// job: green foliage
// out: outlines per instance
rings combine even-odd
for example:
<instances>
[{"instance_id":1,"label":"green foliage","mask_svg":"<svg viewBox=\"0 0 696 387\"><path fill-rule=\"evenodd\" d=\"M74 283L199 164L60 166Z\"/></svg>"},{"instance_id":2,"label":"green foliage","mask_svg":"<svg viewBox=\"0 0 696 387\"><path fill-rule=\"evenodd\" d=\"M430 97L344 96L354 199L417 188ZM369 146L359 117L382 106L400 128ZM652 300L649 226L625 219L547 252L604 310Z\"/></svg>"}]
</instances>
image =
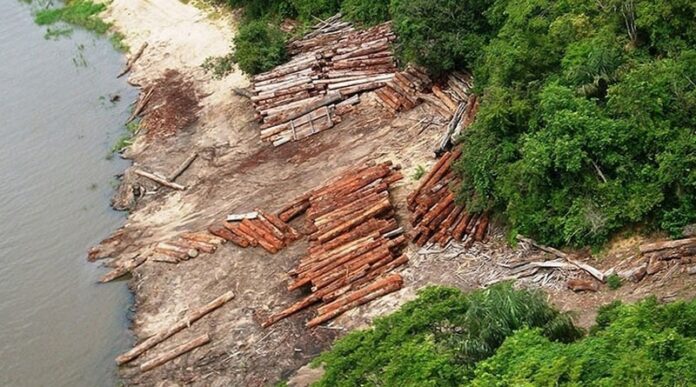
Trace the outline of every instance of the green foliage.
<instances>
[{"instance_id":1,"label":"green foliage","mask_svg":"<svg viewBox=\"0 0 696 387\"><path fill-rule=\"evenodd\" d=\"M343 0L341 7L341 13L348 19L366 26L371 26L390 20L389 4L389 0Z\"/></svg>"},{"instance_id":2,"label":"green foliage","mask_svg":"<svg viewBox=\"0 0 696 387\"><path fill-rule=\"evenodd\" d=\"M622 281L621 277L616 274L609 275L606 280L607 284L610 289L615 290L619 289L622 285Z\"/></svg>"},{"instance_id":3,"label":"green foliage","mask_svg":"<svg viewBox=\"0 0 696 387\"><path fill-rule=\"evenodd\" d=\"M421 179L425 174L426 172L425 168L421 165L418 165L411 176L412 180L416 181Z\"/></svg>"},{"instance_id":4,"label":"green foliage","mask_svg":"<svg viewBox=\"0 0 696 387\"><path fill-rule=\"evenodd\" d=\"M397 312L389 316L376 320L373 328L352 333L337 342L330 351L320 356L314 363L324 363L325 374L318 386L390 385L409 386L428 386L457 385L471 376L475 362L491 356L504 340L516 330L526 327L539 327L550 340L571 341L580 337L581 331L574 327L567 315L562 314L551 308L540 293L515 290L508 284L500 284L490 288L466 294L453 288L432 287L422 290L417 299L406 304Z\"/></svg>"},{"instance_id":5,"label":"green foliage","mask_svg":"<svg viewBox=\"0 0 696 387\"><path fill-rule=\"evenodd\" d=\"M696 125L696 8L692 2L621 1L566 1L532 0L524 2L498 0L478 14L496 31L479 33L482 43L471 55L476 86L482 98L476 121L462 136L463 155L456 167L464 179L458 198L474 210L495 209L506 216L514 234L522 233L548 244L581 246L602 244L614 233L628 226L651 223L677 236L684 225L696 221L696 143L693 130Z\"/></svg>"},{"instance_id":6,"label":"green foliage","mask_svg":"<svg viewBox=\"0 0 696 387\"><path fill-rule=\"evenodd\" d=\"M106 9L106 5L102 3L95 3L90 0L67 0L63 7L45 9L37 12L35 18L35 22L40 25L48 25L60 22L76 25L99 34L105 34L111 26L99 18L97 15Z\"/></svg>"},{"instance_id":7,"label":"green foliage","mask_svg":"<svg viewBox=\"0 0 696 387\"><path fill-rule=\"evenodd\" d=\"M399 52L404 62L413 62L423 65L436 75L457 68L470 67L479 57L484 46L490 37L492 29L487 19L482 16L488 7L492 6L493 0L391 0L391 12L395 30L400 39Z\"/></svg>"},{"instance_id":8,"label":"green foliage","mask_svg":"<svg viewBox=\"0 0 696 387\"><path fill-rule=\"evenodd\" d=\"M340 9L340 0L290 0L291 3L296 11L299 18L302 21L313 23L317 21L314 17L322 19L329 17L337 13Z\"/></svg>"},{"instance_id":9,"label":"green foliage","mask_svg":"<svg viewBox=\"0 0 696 387\"><path fill-rule=\"evenodd\" d=\"M66 0L62 7L42 9L35 14L35 22L39 25L49 25L61 22L77 26L101 35L107 34L112 25L103 21L98 15L106 9L106 3L96 3L91 0ZM119 33L113 33L109 38L114 47L120 51L127 51L128 47L123 42L123 35ZM55 38L69 34L71 30L65 29L52 29L48 28L46 35L47 38Z\"/></svg>"},{"instance_id":10,"label":"green foliage","mask_svg":"<svg viewBox=\"0 0 696 387\"><path fill-rule=\"evenodd\" d=\"M507 339L494 356L478 364L471 385L478 386L681 386L693 385L696 378L696 317L696 301L659 305L653 297L634 305L612 304L601 311L597 319L598 324L589 336L582 340L567 344L549 341L539 329L522 329Z\"/></svg>"},{"instance_id":11,"label":"green foliage","mask_svg":"<svg viewBox=\"0 0 696 387\"><path fill-rule=\"evenodd\" d=\"M235 50L233 54L232 58L239 66L243 71L249 74L257 74L271 69L281 63L286 59L285 37L278 27L263 20L255 20L243 24L234 39Z\"/></svg>"}]
</instances>

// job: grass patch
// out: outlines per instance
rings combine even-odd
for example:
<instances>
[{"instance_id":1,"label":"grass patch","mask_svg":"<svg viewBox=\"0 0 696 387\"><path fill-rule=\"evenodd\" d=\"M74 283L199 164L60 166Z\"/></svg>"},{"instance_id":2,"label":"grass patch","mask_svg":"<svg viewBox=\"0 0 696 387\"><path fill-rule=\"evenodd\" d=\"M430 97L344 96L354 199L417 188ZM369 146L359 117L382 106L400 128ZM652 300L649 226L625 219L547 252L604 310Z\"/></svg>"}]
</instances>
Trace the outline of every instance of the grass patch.
<instances>
[{"instance_id":1,"label":"grass patch","mask_svg":"<svg viewBox=\"0 0 696 387\"><path fill-rule=\"evenodd\" d=\"M139 121L133 121L126 125L126 133L121 135L113 146L110 153L107 157L107 160L111 158L108 156L113 156L114 153L119 153L123 151L127 147L133 144L135 135L139 132L140 128Z\"/></svg>"},{"instance_id":2,"label":"grass patch","mask_svg":"<svg viewBox=\"0 0 696 387\"><path fill-rule=\"evenodd\" d=\"M64 23L80 27L96 33L100 35L106 35L109 31L112 25L102 20L98 15L106 9L107 5L103 3L96 3L91 0L66 0L62 7L55 8L43 9L38 11L35 15L35 22L41 26L46 26L58 23ZM111 42L117 50L124 51L128 48L123 42L123 35L118 33L112 33L109 38ZM46 35L55 38L61 36L55 32L51 33L50 27ZM67 31L64 29L58 31Z\"/></svg>"},{"instance_id":3,"label":"grass patch","mask_svg":"<svg viewBox=\"0 0 696 387\"><path fill-rule=\"evenodd\" d=\"M426 172L425 168L421 165L418 165L415 170L411 176L412 180L416 181L421 179L425 174Z\"/></svg>"}]
</instances>

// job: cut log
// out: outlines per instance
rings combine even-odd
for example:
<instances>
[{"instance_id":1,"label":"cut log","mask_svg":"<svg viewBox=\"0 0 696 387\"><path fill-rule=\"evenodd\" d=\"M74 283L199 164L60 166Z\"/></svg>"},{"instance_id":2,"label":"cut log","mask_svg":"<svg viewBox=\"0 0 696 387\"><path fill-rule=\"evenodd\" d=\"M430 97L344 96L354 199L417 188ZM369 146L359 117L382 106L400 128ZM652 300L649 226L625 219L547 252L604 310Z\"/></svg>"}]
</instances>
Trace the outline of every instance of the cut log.
<instances>
[{"instance_id":1,"label":"cut log","mask_svg":"<svg viewBox=\"0 0 696 387\"><path fill-rule=\"evenodd\" d=\"M178 177L191 165L196 158L197 158L198 154L197 152L194 152L182 162L166 179L171 182L174 182L176 179Z\"/></svg>"},{"instance_id":2,"label":"cut log","mask_svg":"<svg viewBox=\"0 0 696 387\"><path fill-rule=\"evenodd\" d=\"M146 372L166 363L194 349L206 344L211 340L208 334L204 334L185 343L175 347L170 350L163 353L148 361L143 363L140 367L140 372Z\"/></svg>"},{"instance_id":3,"label":"cut log","mask_svg":"<svg viewBox=\"0 0 696 387\"><path fill-rule=\"evenodd\" d=\"M646 244L640 245L639 248L640 252L644 254L650 252L668 249L672 249L687 246L696 245L696 237L691 238L669 241L664 241Z\"/></svg>"},{"instance_id":4,"label":"cut log","mask_svg":"<svg viewBox=\"0 0 696 387\"><path fill-rule=\"evenodd\" d=\"M567 282L567 287L571 290L575 292L588 291L594 292L598 291L598 285L595 281L576 279L572 279Z\"/></svg>"},{"instance_id":5,"label":"cut log","mask_svg":"<svg viewBox=\"0 0 696 387\"><path fill-rule=\"evenodd\" d=\"M307 327L311 328L332 319L349 310L356 307L369 302L377 298L398 290L401 288L403 281L401 275L391 275L355 292L347 294L326 306L323 313L315 318L306 323Z\"/></svg>"},{"instance_id":6,"label":"cut log","mask_svg":"<svg viewBox=\"0 0 696 387\"><path fill-rule=\"evenodd\" d=\"M134 173L138 175L149 179L161 185L177 190L186 190L185 186L166 180L166 178L144 171L140 169L134 169Z\"/></svg>"},{"instance_id":7,"label":"cut log","mask_svg":"<svg viewBox=\"0 0 696 387\"><path fill-rule=\"evenodd\" d=\"M199 308L190 311L184 318L168 328L157 333L142 342L129 351L117 357L116 360L118 366L133 360L149 349L187 327L211 312L219 308L234 298L234 295L230 290L207 304Z\"/></svg>"},{"instance_id":8,"label":"cut log","mask_svg":"<svg viewBox=\"0 0 696 387\"><path fill-rule=\"evenodd\" d=\"M245 248L249 246L249 242L247 239L240 237L221 225L211 226L208 229L210 233L231 242L240 247Z\"/></svg>"},{"instance_id":9,"label":"cut log","mask_svg":"<svg viewBox=\"0 0 696 387\"><path fill-rule=\"evenodd\" d=\"M231 214L226 217L226 221L229 222L233 222L242 221L245 219L252 220L258 218L258 214L257 210L252 212L243 213L235 214Z\"/></svg>"},{"instance_id":10,"label":"cut log","mask_svg":"<svg viewBox=\"0 0 696 387\"><path fill-rule=\"evenodd\" d=\"M100 278L100 283L106 283L112 281L125 275L129 273L144 263L148 258L147 256L143 255L139 255L114 269Z\"/></svg>"}]
</instances>

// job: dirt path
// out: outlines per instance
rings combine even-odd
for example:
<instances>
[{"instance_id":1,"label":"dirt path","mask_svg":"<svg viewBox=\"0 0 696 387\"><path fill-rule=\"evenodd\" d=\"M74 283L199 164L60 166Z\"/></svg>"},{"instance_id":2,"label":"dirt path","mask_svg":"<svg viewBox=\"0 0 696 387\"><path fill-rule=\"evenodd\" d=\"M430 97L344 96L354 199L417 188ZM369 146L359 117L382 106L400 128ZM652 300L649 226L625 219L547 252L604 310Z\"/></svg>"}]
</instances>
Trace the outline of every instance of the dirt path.
<instances>
[{"instance_id":1,"label":"dirt path","mask_svg":"<svg viewBox=\"0 0 696 387\"><path fill-rule=\"evenodd\" d=\"M129 81L154 90L140 134L126 154L139 167L166 175L195 150L200 156L176 182L190 187L184 191L171 191L126 171L118 195L117 205L132 210L120 235L119 258L185 231L199 231L231 212L261 208L272 211L343 170L368 159L390 160L403 167L406 178L391 192L402 224L406 225L405 197L415 183L409 177L419 164L427 168L433 163L432 149L441 130L434 125L421 133L414 125L420 113L419 107L393 121L364 97L359 110L332 129L305 140L275 148L261 142L249 101L232 93L232 87L247 87L248 81L239 71L217 81L199 67L206 58L228 53L234 30L233 18L210 18L206 12L176 0L113 0L106 15L135 50L144 40L150 44L129 75ZM445 253L425 256L410 251L411 263L405 272L406 288L338 318L331 326L307 330L303 323L312 312L306 311L264 330L258 324L263 318L300 297L286 291L287 272L307 248L303 240L272 256L259 249L240 249L226 243L216 253L176 264L148 262L137 269L129 284L136 297L132 328L136 336L142 339L178 320L189 308L202 305L230 289L237 295L231 302L119 370L126 384L156 385L161 382L213 386L262 386L286 378L325 348L346 329L366 324L373 317L390 311L416 294L416 289L432 282L470 289L480 285L475 278L461 273L483 265L482 257L511 253L500 234L489 246L476 245L465 257ZM203 333L210 333L211 343L154 370L141 374L136 366L161 352ZM560 290L557 297L580 301L579 297Z\"/></svg>"}]
</instances>

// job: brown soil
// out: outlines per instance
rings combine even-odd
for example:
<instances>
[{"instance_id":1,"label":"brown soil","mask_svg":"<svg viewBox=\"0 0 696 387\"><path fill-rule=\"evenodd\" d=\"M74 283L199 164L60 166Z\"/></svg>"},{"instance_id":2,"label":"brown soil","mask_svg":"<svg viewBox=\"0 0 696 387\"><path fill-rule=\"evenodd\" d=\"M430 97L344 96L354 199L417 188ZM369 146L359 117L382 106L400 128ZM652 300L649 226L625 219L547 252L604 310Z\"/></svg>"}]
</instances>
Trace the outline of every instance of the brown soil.
<instances>
[{"instance_id":1,"label":"brown soil","mask_svg":"<svg viewBox=\"0 0 696 387\"><path fill-rule=\"evenodd\" d=\"M259 130L249 101L232 93L231 86L243 87L247 81L237 72L222 80L214 80L199 68L205 56L219 55L231 37L232 26L207 19L193 7L174 0L120 0L111 5L111 19L125 33L132 48L147 38L152 44L135 66L131 79L141 84L160 84L143 124L150 135L140 135L126 154L141 168L167 175L194 150L200 156L176 181L190 188L185 191L172 191L126 171L116 203L125 203L132 210L117 242L109 241L115 261L186 231L199 231L231 212L248 211L256 207L275 212L285 203L357 163L372 159L379 161L390 160L402 166L405 179L395 185L391 192L401 224L406 225L405 197L417 183L409 178L420 165L428 169L434 162L432 150L444 127L435 124L422 131L416 124L424 114L421 107L394 119L378 109L369 97L365 97L354 114L346 116L338 126L302 141L275 148L259 141ZM287 274L307 248L303 240L272 256L257 248L240 249L226 243L216 252L174 265L148 261L135 271L128 283L135 296L132 330L140 340L176 322L189 309L203 304L231 289L237 294L233 300L119 370L124 382L129 385L188 384L204 386L262 386L287 378L347 330L366 325L375 316L389 312L414 296L419 288L433 283L472 289L482 285L498 267L495 262L513 257L529 258L540 254L536 251L506 246L501 232L494 227L489 244L477 244L464 252L456 245L445 251L420 253L410 246L410 264L404 271L405 289L344 314L327 326L309 330L303 324L314 313L309 309L263 330L258 324L263 318L300 298L301 292L286 291ZM665 270L637 284L628 284L613 292L603 285L598 293L574 293L564 288L564 278L549 279L543 287L549 291L550 299L563 309L576 311L579 324L589 325L598 306L614 299L634 300L655 292L660 297L692 297L696 279L679 272L663 285L659 284ZM151 371L141 374L136 366L156 355L201 333L210 333L211 343ZM605 269L635 253L637 240L611 250L596 266ZM542 286L529 279L520 281L523 286ZM181 35L181 22L193 33ZM139 25L149 26L147 31L137 29Z\"/></svg>"}]
</instances>

